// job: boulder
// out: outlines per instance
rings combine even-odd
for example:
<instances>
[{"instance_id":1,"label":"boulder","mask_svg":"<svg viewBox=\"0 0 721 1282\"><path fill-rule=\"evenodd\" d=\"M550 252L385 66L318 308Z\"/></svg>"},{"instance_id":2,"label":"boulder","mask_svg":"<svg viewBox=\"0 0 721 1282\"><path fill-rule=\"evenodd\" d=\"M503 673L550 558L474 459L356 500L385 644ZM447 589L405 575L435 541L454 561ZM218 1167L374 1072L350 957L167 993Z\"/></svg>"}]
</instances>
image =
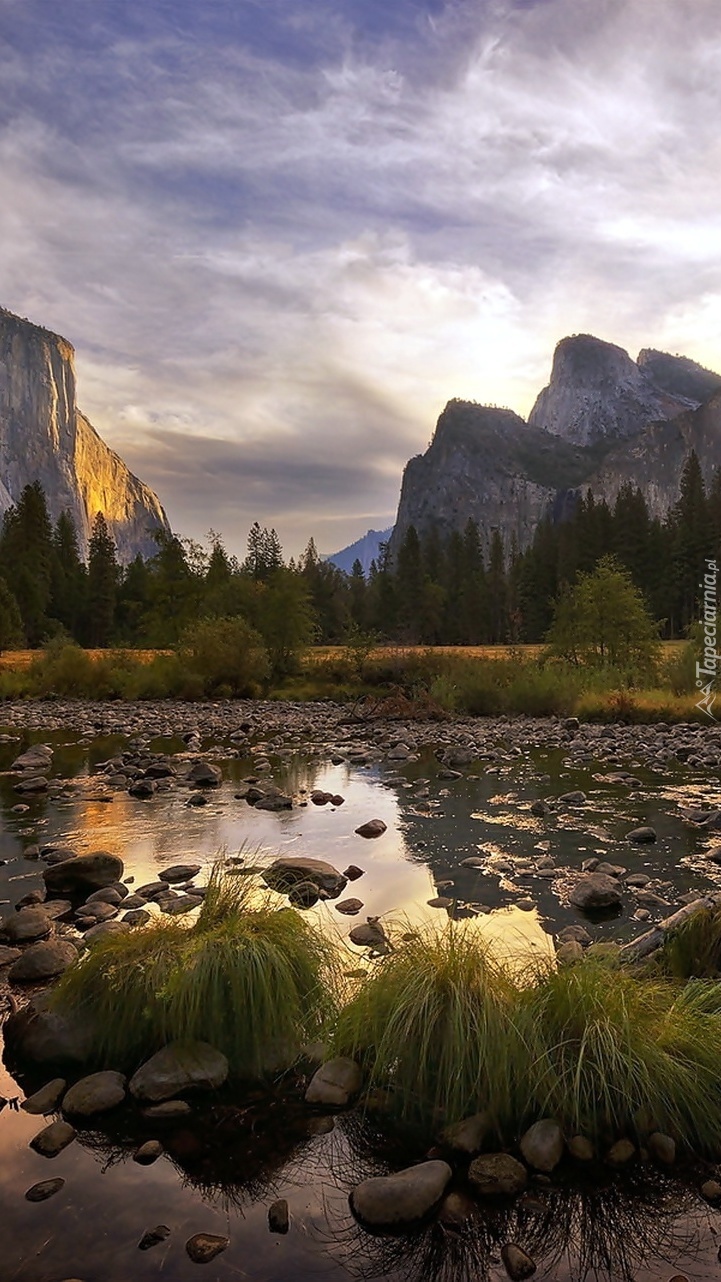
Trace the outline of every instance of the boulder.
<instances>
[{"instance_id":1,"label":"boulder","mask_svg":"<svg viewBox=\"0 0 721 1282\"><path fill-rule=\"evenodd\" d=\"M555 1119L542 1119L531 1126L525 1133L520 1142L520 1149L527 1164L536 1170L547 1174L554 1170L562 1158L564 1150L564 1141L561 1128Z\"/></svg>"},{"instance_id":2,"label":"boulder","mask_svg":"<svg viewBox=\"0 0 721 1282\"><path fill-rule=\"evenodd\" d=\"M128 788L128 794L136 799L149 799L156 793L158 785L154 779L142 777L133 781Z\"/></svg>"},{"instance_id":3,"label":"boulder","mask_svg":"<svg viewBox=\"0 0 721 1282\"><path fill-rule=\"evenodd\" d=\"M53 756L53 751L48 745L37 744L31 746L16 758L10 766L10 771L14 772L46 770L50 767Z\"/></svg>"},{"instance_id":4,"label":"boulder","mask_svg":"<svg viewBox=\"0 0 721 1282\"><path fill-rule=\"evenodd\" d=\"M571 1138L568 1143L568 1151L573 1158L578 1161L589 1162L593 1160L595 1156L595 1150L593 1144L584 1136L577 1135Z\"/></svg>"},{"instance_id":5,"label":"boulder","mask_svg":"<svg viewBox=\"0 0 721 1282\"><path fill-rule=\"evenodd\" d=\"M278 812L292 809L293 805L293 801L292 797L278 790L268 790L255 804L254 808L257 810L263 810L273 812Z\"/></svg>"},{"instance_id":6,"label":"boulder","mask_svg":"<svg viewBox=\"0 0 721 1282\"><path fill-rule=\"evenodd\" d=\"M290 1222L288 1203L286 1199L282 1198L273 1202L269 1208L268 1213L268 1220L269 1230L274 1233L285 1234L289 1231L289 1220Z\"/></svg>"},{"instance_id":7,"label":"boulder","mask_svg":"<svg viewBox=\"0 0 721 1282\"><path fill-rule=\"evenodd\" d=\"M580 876L571 891L569 898L571 903L583 911L594 911L617 907L622 903L622 888L618 880L605 874L593 872Z\"/></svg>"},{"instance_id":8,"label":"boulder","mask_svg":"<svg viewBox=\"0 0 721 1282\"><path fill-rule=\"evenodd\" d=\"M78 1116L87 1117L110 1110L124 1101L126 1093L126 1077L118 1072L108 1070L94 1073L82 1078L70 1088L63 1099L62 1110L66 1116Z\"/></svg>"},{"instance_id":9,"label":"boulder","mask_svg":"<svg viewBox=\"0 0 721 1282\"><path fill-rule=\"evenodd\" d=\"M189 881L193 879L201 870L201 864L176 864L160 872L159 877L162 881L170 884Z\"/></svg>"},{"instance_id":10,"label":"boulder","mask_svg":"<svg viewBox=\"0 0 721 1282\"><path fill-rule=\"evenodd\" d=\"M188 783L195 788L215 788L220 786L222 782L222 772L219 767L213 765L209 762L201 761L193 764L186 777Z\"/></svg>"},{"instance_id":11,"label":"boulder","mask_svg":"<svg viewBox=\"0 0 721 1282\"><path fill-rule=\"evenodd\" d=\"M289 888L288 893L289 902L295 907L304 908L309 908L315 905L318 901L320 897L318 886L313 882L305 880L298 882Z\"/></svg>"},{"instance_id":12,"label":"boulder","mask_svg":"<svg viewBox=\"0 0 721 1282\"><path fill-rule=\"evenodd\" d=\"M23 1101L21 1108L31 1115L41 1115L53 1112L58 1105L66 1089L66 1080L61 1078L55 1078L49 1082L32 1095Z\"/></svg>"},{"instance_id":13,"label":"boulder","mask_svg":"<svg viewBox=\"0 0 721 1282\"><path fill-rule=\"evenodd\" d=\"M527 1183L527 1173L525 1167L510 1155L503 1153L483 1155L474 1159L470 1165L468 1172L468 1179L478 1192L484 1196L515 1195L523 1190Z\"/></svg>"},{"instance_id":14,"label":"boulder","mask_svg":"<svg viewBox=\"0 0 721 1282\"><path fill-rule=\"evenodd\" d=\"M362 1073L360 1068L352 1059L339 1057L324 1064L317 1070L310 1082L305 1094L305 1099L308 1104L335 1107L346 1107L362 1086Z\"/></svg>"},{"instance_id":15,"label":"boulder","mask_svg":"<svg viewBox=\"0 0 721 1282\"><path fill-rule=\"evenodd\" d=\"M61 1013L48 1008L49 994L44 992L36 996L31 1004L14 1013L7 1019L3 1030L7 1047L20 1061L38 1064L84 1064L91 1055L93 1048L93 1036L91 1027L75 1013L67 1012Z\"/></svg>"},{"instance_id":16,"label":"boulder","mask_svg":"<svg viewBox=\"0 0 721 1282\"><path fill-rule=\"evenodd\" d=\"M192 1261L196 1263L209 1263L229 1246L229 1237L204 1233L199 1233L192 1236L186 1243L186 1251Z\"/></svg>"},{"instance_id":17,"label":"boulder","mask_svg":"<svg viewBox=\"0 0 721 1282\"><path fill-rule=\"evenodd\" d=\"M37 1134L30 1142L30 1147L43 1156L51 1158L57 1155L75 1139L76 1132L73 1126L61 1119L50 1124Z\"/></svg>"},{"instance_id":18,"label":"boulder","mask_svg":"<svg viewBox=\"0 0 721 1282\"><path fill-rule=\"evenodd\" d=\"M164 1150L163 1146L158 1140L148 1140L138 1147L133 1156L133 1161L141 1165L149 1165L153 1163L163 1154Z\"/></svg>"},{"instance_id":19,"label":"boulder","mask_svg":"<svg viewBox=\"0 0 721 1282\"><path fill-rule=\"evenodd\" d=\"M2 920L0 931L11 943L18 943L41 939L49 935L51 927L50 920L41 907L26 907Z\"/></svg>"},{"instance_id":20,"label":"boulder","mask_svg":"<svg viewBox=\"0 0 721 1282\"><path fill-rule=\"evenodd\" d=\"M448 1127L441 1133L440 1142L455 1151L464 1153L470 1156L480 1153L486 1138L493 1127L488 1113L481 1112L460 1121Z\"/></svg>"},{"instance_id":21,"label":"boulder","mask_svg":"<svg viewBox=\"0 0 721 1282\"><path fill-rule=\"evenodd\" d=\"M18 794L23 795L41 793L47 791L48 785L48 780L45 776L38 774L33 774L22 778L15 784L14 789Z\"/></svg>"},{"instance_id":22,"label":"boulder","mask_svg":"<svg viewBox=\"0 0 721 1282\"><path fill-rule=\"evenodd\" d=\"M38 1203L49 1199L62 1189L65 1183L63 1178L58 1177L54 1179L39 1182L30 1187L25 1194L26 1200L33 1203Z\"/></svg>"},{"instance_id":23,"label":"boulder","mask_svg":"<svg viewBox=\"0 0 721 1282\"><path fill-rule=\"evenodd\" d=\"M104 851L97 851L86 854L77 855L58 864L46 868L42 874L49 894L59 895L84 896L89 892L109 886L121 879L124 871L123 861L117 856Z\"/></svg>"},{"instance_id":24,"label":"boulder","mask_svg":"<svg viewBox=\"0 0 721 1282\"><path fill-rule=\"evenodd\" d=\"M445 1161L431 1160L387 1176L372 1177L364 1181L355 1188L350 1197L351 1208L358 1219L369 1226L388 1227L410 1224L423 1219L441 1200L452 1175L451 1167Z\"/></svg>"},{"instance_id":25,"label":"boulder","mask_svg":"<svg viewBox=\"0 0 721 1282\"><path fill-rule=\"evenodd\" d=\"M14 983L31 983L54 977L61 974L78 959L78 951L71 942L57 938L32 944L14 963L8 973L9 980Z\"/></svg>"},{"instance_id":26,"label":"boulder","mask_svg":"<svg viewBox=\"0 0 721 1282\"><path fill-rule=\"evenodd\" d=\"M649 826L642 826L633 830L626 834L627 840L639 844L654 843L657 839L657 835L654 829Z\"/></svg>"},{"instance_id":27,"label":"boulder","mask_svg":"<svg viewBox=\"0 0 721 1282\"><path fill-rule=\"evenodd\" d=\"M508 1276L512 1282L523 1282L535 1273L537 1266L531 1257L519 1245L512 1243L507 1243L501 1249L501 1257Z\"/></svg>"},{"instance_id":28,"label":"boulder","mask_svg":"<svg viewBox=\"0 0 721 1282\"><path fill-rule=\"evenodd\" d=\"M15 948L3 945L0 945L0 967L7 966L14 962L22 955L20 949Z\"/></svg>"},{"instance_id":29,"label":"boulder","mask_svg":"<svg viewBox=\"0 0 721 1282\"><path fill-rule=\"evenodd\" d=\"M264 880L271 888L282 893L287 893L290 888L300 882L311 882L320 890L325 891L329 897L337 897L347 884L345 876L327 862L302 856L285 856L275 860L263 873Z\"/></svg>"},{"instance_id":30,"label":"boulder","mask_svg":"<svg viewBox=\"0 0 721 1282\"><path fill-rule=\"evenodd\" d=\"M167 1100L190 1089L218 1089L227 1079L229 1066L226 1056L208 1044L200 1041L172 1042L158 1052L139 1068L130 1081L129 1089L134 1098L141 1101L155 1102Z\"/></svg>"},{"instance_id":31,"label":"boulder","mask_svg":"<svg viewBox=\"0 0 721 1282\"><path fill-rule=\"evenodd\" d=\"M655 1132L649 1136L647 1143L647 1148L652 1157L658 1162L663 1165L670 1166L674 1165L676 1158L676 1145L674 1139L670 1136L659 1132Z\"/></svg>"},{"instance_id":32,"label":"boulder","mask_svg":"<svg viewBox=\"0 0 721 1282\"><path fill-rule=\"evenodd\" d=\"M636 1149L633 1143L629 1139L623 1138L616 1142L608 1151L606 1155L606 1159L607 1163L615 1167L623 1166L629 1163L636 1155Z\"/></svg>"},{"instance_id":33,"label":"boulder","mask_svg":"<svg viewBox=\"0 0 721 1282\"><path fill-rule=\"evenodd\" d=\"M366 838L375 838L379 837L385 833L387 826L383 820L379 819L372 819L362 824L355 830L356 834Z\"/></svg>"},{"instance_id":34,"label":"boulder","mask_svg":"<svg viewBox=\"0 0 721 1282\"><path fill-rule=\"evenodd\" d=\"M83 936L83 941L86 945L93 944L98 941L113 935L125 933L130 929L129 923L125 921L112 921L99 922L88 929Z\"/></svg>"}]
</instances>

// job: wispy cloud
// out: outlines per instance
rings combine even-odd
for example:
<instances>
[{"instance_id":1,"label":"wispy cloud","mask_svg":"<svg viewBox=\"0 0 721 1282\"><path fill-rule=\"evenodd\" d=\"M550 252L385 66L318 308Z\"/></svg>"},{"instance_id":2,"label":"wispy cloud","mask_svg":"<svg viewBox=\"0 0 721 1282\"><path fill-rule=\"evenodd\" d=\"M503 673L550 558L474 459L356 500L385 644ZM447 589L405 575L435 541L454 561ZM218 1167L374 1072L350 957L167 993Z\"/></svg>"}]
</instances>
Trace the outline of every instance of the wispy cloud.
<instances>
[{"instance_id":1,"label":"wispy cloud","mask_svg":"<svg viewBox=\"0 0 721 1282\"><path fill-rule=\"evenodd\" d=\"M454 394L527 408L547 374L553 343L564 333L587 329L628 346L665 345L713 365L719 314L719 116L721 47L716 0L524 0L326 4L284 0L196 5L158 0L105 7L79 0L59 8L49 0L9 0L0 12L2 84L0 259L4 304L64 332L77 346L82 405L104 435L159 492L179 530L197 535L212 523L238 548L252 519L277 526L291 551L313 533L328 549L392 519L403 462L425 446L443 402Z\"/></svg>"}]
</instances>

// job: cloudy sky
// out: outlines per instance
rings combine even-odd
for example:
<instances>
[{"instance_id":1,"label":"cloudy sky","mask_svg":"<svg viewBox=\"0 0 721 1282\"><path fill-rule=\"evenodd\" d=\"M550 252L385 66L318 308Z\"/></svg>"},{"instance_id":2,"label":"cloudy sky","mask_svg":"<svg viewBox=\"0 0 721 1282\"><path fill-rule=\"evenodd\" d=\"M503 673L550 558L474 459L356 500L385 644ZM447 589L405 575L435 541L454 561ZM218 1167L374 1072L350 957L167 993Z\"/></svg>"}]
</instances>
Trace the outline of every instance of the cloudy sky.
<instances>
[{"instance_id":1,"label":"cloudy sky","mask_svg":"<svg viewBox=\"0 0 721 1282\"><path fill-rule=\"evenodd\" d=\"M287 553L299 551L311 533L326 552L393 521L403 463L426 447L442 405L452 396L505 404L525 414L547 377L555 341L566 333L589 331L628 347L658 346L719 367L721 323L721 15L716 0L89 0L0 0L0 304L64 334L76 346L80 404L107 440L159 494L177 531L199 538L212 526L240 553L252 520L277 527Z\"/></svg>"}]
</instances>

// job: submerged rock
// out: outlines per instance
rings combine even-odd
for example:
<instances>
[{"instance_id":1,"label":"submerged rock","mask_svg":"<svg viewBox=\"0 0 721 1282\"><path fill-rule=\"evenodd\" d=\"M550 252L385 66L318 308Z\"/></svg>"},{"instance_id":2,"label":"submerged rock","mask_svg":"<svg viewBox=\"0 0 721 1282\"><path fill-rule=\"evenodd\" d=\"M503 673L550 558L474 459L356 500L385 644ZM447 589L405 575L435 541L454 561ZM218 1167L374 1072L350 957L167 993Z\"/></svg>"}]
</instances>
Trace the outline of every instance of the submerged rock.
<instances>
[{"instance_id":1,"label":"submerged rock","mask_svg":"<svg viewBox=\"0 0 721 1282\"><path fill-rule=\"evenodd\" d=\"M570 903L584 911L602 910L619 906L622 902L622 888L618 880L605 874L593 872L581 876L571 890L569 897Z\"/></svg>"},{"instance_id":2,"label":"submerged rock","mask_svg":"<svg viewBox=\"0 0 721 1282\"><path fill-rule=\"evenodd\" d=\"M199 1233L192 1236L186 1243L186 1251L192 1261L196 1263L209 1263L227 1248L229 1244L229 1238L224 1236L203 1233Z\"/></svg>"},{"instance_id":3,"label":"submerged rock","mask_svg":"<svg viewBox=\"0 0 721 1282\"><path fill-rule=\"evenodd\" d=\"M278 1199L269 1206L268 1215L269 1231L280 1234L286 1234L289 1229L289 1223L290 1221L288 1203L286 1199Z\"/></svg>"},{"instance_id":4,"label":"submerged rock","mask_svg":"<svg viewBox=\"0 0 721 1282\"><path fill-rule=\"evenodd\" d=\"M55 1157L76 1138L76 1132L73 1126L61 1119L52 1123L37 1134L30 1142L30 1147L43 1156L50 1158Z\"/></svg>"},{"instance_id":5,"label":"submerged rock","mask_svg":"<svg viewBox=\"0 0 721 1282\"><path fill-rule=\"evenodd\" d=\"M362 1084L362 1073L359 1065L349 1058L339 1057L324 1064L316 1071L305 1093L305 1099L308 1104L336 1107L346 1107L354 1096L360 1091Z\"/></svg>"},{"instance_id":6,"label":"submerged rock","mask_svg":"<svg viewBox=\"0 0 721 1282\"><path fill-rule=\"evenodd\" d=\"M501 1257L507 1273L512 1282L523 1282L535 1273L537 1266L531 1257L519 1245L512 1243L507 1243L501 1249Z\"/></svg>"},{"instance_id":7,"label":"submerged rock","mask_svg":"<svg viewBox=\"0 0 721 1282\"><path fill-rule=\"evenodd\" d=\"M350 1205L355 1215L363 1222L371 1226L382 1227L410 1224L423 1219L441 1200L452 1175L451 1167L445 1161L431 1160L387 1176L373 1177L362 1182L351 1192Z\"/></svg>"},{"instance_id":8,"label":"submerged rock","mask_svg":"<svg viewBox=\"0 0 721 1282\"><path fill-rule=\"evenodd\" d=\"M382 819L372 819L359 826L355 831L357 835L367 838L377 838L384 834L388 827Z\"/></svg>"},{"instance_id":9,"label":"submerged rock","mask_svg":"<svg viewBox=\"0 0 721 1282\"><path fill-rule=\"evenodd\" d=\"M345 876L326 861L300 856L284 856L274 861L263 873L263 879L269 887L281 893L286 893L299 882L309 882L316 886L318 890L324 890L329 897L336 897L344 888L347 883Z\"/></svg>"},{"instance_id":10,"label":"submerged rock","mask_svg":"<svg viewBox=\"0 0 721 1282\"><path fill-rule=\"evenodd\" d=\"M32 1115L40 1115L49 1113L55 1110L65 1092L67 1084L64 1078L55 1078L24 1101L21 1106L23 1110Z\"/></svg>"},{"instance_id":11,"label":"submerged rock","mask_svg":"<svg viewBox=\"0 0 721 1282\"><path fill-rule=\"evenodd\" d=\"M141 1101L157 1102L167 1100L189 1089L218 1089L227 1079L229 1068L228 1061L224 1054L208 1044L200 1041L170 1043L139 1068L130 1081L129 1089L134 1098Z\"/></svg>"},{"instance_id":12,"label":"submerged rock","mask_svg":"<svg viewBox=\"0 0 721 1282\"><path fill-rule=\"evenodd\" d=\"M62 1189L65 1183L63 1178L59 1177L45 1181L42 1181L35 1184L28 1189L25 1194L26 1200L33 1203L38 1203L49 1199Z\"/></svg>"}]
</instances>

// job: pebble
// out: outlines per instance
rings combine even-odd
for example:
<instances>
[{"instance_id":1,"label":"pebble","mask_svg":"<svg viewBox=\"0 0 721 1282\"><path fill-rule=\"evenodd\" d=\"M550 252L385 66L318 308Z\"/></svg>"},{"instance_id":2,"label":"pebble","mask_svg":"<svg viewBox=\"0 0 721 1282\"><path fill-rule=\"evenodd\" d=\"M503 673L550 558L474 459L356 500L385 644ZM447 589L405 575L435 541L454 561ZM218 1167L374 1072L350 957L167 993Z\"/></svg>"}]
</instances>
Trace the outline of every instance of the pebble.
<instances>
[{"instance_id":1,"label":"pebble","mask_svg":"<svg viewBox=\"0 0 721 1282\"><path fill-rule=\"evenodd\" d=\"M25 1194L25 1198L30 1202L36 1203L44 1201L55 1195L64 1186L65 1180L59 1177L54 1179L39 1182L30 1187Z\"/></svg>"},{"instance_id":2,"label":"pebble","mask_svg":"<svg viewBox=\"0 0 721 1282\"><path fill-rule=\"evenodd\" d=\"M228 1247L230 1241L228 1237L200 1232L194 1235L186 1241L186 1250L188 1255L193 1262L201 1264L210 1262L214 1259Z\"/></svg>"}]
</instances>

